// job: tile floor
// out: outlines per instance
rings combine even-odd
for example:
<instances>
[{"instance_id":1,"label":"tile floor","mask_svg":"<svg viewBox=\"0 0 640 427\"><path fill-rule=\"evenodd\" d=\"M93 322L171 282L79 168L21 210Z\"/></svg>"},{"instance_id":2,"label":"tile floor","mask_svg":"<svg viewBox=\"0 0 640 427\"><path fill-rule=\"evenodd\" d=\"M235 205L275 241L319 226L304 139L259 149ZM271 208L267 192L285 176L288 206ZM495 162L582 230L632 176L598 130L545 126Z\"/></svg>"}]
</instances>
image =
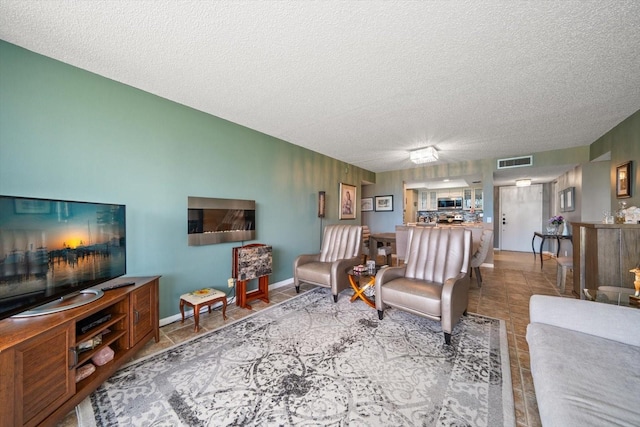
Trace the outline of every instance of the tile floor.
<instances>
[{"instance_id":1,"label":"tile floor","mask_svg":"<svg viewBox=\"0 0 640 427\"><path fill-rule=\"evenodd\" d=\"M544 268L541 269L539 256L535 260L531 253L509 252L496 251L494 257L494 269L481 267L483 282L482 287L478 288L474 276L470 292L469 312L502 319L506 321L517 426L541 426L534 389L530 371L528 345L525 338L527 325L529 321L528 306L529 299L533 294L560 295L556 285L556 272L557 264L553 258L545 257ZM193 318L188 318L183 325L180 321L163 326L160 330L160 343L151 342L135 356L140 358L217 328L224 324L219 308L211 314L205 312L200 315L200 332L194 333ZM251 301L252 310L241 309L231 302L227 308L227 322L237 320L269 306L261 301ZM275 303L281 302L296 295L293 285L270 290L270 302ZM78 426L75 412L71 412L57 427L73 427ZM563 296L571 297L572 274L568 272L566 290ZM311 288L307 285L303 285L303 290Z\"/></svg>"}]
</instances>

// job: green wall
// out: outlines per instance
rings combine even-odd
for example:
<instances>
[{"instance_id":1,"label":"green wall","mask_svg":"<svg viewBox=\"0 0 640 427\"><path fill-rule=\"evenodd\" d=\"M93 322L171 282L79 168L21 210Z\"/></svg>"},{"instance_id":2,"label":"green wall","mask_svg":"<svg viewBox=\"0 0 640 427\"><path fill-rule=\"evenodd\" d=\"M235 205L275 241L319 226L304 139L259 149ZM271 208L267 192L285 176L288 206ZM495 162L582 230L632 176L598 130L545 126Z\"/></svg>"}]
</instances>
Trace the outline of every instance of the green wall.
<instances>
[{"instance_id":1,"label":"green wall","mask_svg":"<svg viewBox=\"0 0 640 427\"><path fill-rule=\"evenodd\" d=\"M359 186L362 181L376 181L372 173L269 136L0 41L0 194L9 195L125 204L127 208L127 266L129 275L161 275L160 316L164 318L177 313L179 294L209 285L225 291L231 272L231 248L241 243L231 243L194 247L187 246L187 197L191 196L256 200L257 242L273 245L274 272L270 279L271 284L292 278L292 265L297 254L318 252L320 244L320 220L317 216L317 191L327 191L327 216L321 224L338 223L338 193L340 181ZM361 223L359 211L356 220L342 223Z\"/></svg>"},{"instance_id":2,"label":"green wall","mask_svg":"<svg viewBox=\"0 0 640 427\"><path fill-rule=\"evenodd\" d=\"M640 109L612 129L597 140L591 146L591 159L595 159L603 154L610 152L611 156L610 184L611 188L611 210L614 211L618 208L618 202L623 201L627 202L627 206L640 206ZM632 173L634 178L631 187L632 197L618 199L616 195L616 166L631 161L632 161Z\"/></svg>"}]
</instances>

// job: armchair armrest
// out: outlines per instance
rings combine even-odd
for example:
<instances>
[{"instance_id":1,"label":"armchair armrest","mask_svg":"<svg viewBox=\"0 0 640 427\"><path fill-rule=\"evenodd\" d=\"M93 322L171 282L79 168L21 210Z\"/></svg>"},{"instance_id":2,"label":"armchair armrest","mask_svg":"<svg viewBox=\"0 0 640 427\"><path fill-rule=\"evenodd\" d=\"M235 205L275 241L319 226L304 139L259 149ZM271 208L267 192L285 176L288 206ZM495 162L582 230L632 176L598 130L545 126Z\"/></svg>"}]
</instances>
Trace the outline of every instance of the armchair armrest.
<instances>
[{"instance_id":1,"label":"armchair armrest","mask_svg":"<svg viewBox=\"0 0 640 427\"><path fill-rule=\"evenodd\" d=\"M299 255L294 261L294 273L298 266L299 266L312 262L319 261L320 256L319 252L318 254L307 254Z\"/></svg>"},{"instance_id":2,"label":"armchair armrest","mask_svg":"<svg viewBox=\"0 0 640 427\"><path fill-rule=\"evenodd\" d=\"M405 276L406 268L406 264L405 266L389 267L379 270L376 275L375 282L375 292L376 310L384 310L384 305L382 301L382 294L381 290L383 285L395 279L400 278Z\"/></svg>"},{"instance_id":3,"label":"armchair armrest","mask_svg":"<svg viewBox=\"0 0 640 427\"><path fill-rule=\"evenodd\" d=\"M406 272L406 264L405 266L389 267L379 270L376 275L376 279L375 281L377 289L385 283L386 283L397 278L404 277Z\"/></svg>"},{"instance_id":4,"label":"armchair armrest","mask_svg":"<svg viewBox=\"0 0 640 427\"><path fill-rule=\"evenodd\" d=\"M449 303L451 298L457 294L463 292L467 293L468 289L461 290L464 286L463 283L467 282L468 285L468 273L461 273L456 276L452 278L448 278L443 285L442 297L442 301Z\"/></svg>"},{"instance_id":5,"label":"armchair armrest","mask_svg":"<svg viewBox=\"0 0 640 427\"><path fill-rule=\"evenodd\" d=\"M356 256L351 258L338 260L332 263L332 268L331 266L332 274L335 277L346 272L347 268L355 266L360 263L360 257Z\"/></svg>"},{"instance_id":6,"label":"armchair armrest","mask_svg":"<svg viewBox=\"0 0 640 427\"><path fill-rule=\"evenodd\" d=\"M443 330L448 331L452 331L454 321L460 317L467 309L468 303L469 281L469 277L468 273L460 273L452 278L447 278L443 286L441 297L441 304L442 308L441 321Z\"/></svg>"},{"instance_id":7,"label":"armchair armrest","mask_svg":"<svg viewBox=\"0 0 640 427\"><path fill-rule=\"evenodd\" d=\"M348 276L346 272L347 269L356 265L360 263L360 255L350 258L337 260L332 263L331 268L332 285L332 290L335 296L342 291L350 287L349 282Z\"/></svg>"}]
</instances>

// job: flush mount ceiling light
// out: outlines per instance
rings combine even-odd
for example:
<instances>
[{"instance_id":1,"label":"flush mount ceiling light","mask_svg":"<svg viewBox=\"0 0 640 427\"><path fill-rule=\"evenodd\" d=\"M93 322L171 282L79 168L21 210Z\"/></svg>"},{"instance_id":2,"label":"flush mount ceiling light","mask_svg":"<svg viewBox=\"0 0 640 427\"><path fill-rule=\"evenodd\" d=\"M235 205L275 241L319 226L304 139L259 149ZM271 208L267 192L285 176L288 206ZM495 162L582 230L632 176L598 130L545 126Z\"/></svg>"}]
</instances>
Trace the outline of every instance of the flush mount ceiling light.
<instances>
[{"instance_id":1,"label":"flush mount ceiling light","mask_svg":"<svg viewBox=\"0 0 640 427\"><path fill-rule=\"evenodd\" d=\"M530 186L531 184L531 179L518 179L520 180L516 180L515 183L517 187L523 187Z\"/></svg>"},{"instance_id":2,"label":"flush mount ceiling light","mask_svg":"<svg viewBox=\"0 0 640 427\"><path fill-rule=\"evenodd\" d=\"M437 150L433 147L425 147L427 148L417 150L410 152L410 160L416 164L420 164L429 162L433 162L438 160L438 154Z\"/></svg>"}]
</instances>

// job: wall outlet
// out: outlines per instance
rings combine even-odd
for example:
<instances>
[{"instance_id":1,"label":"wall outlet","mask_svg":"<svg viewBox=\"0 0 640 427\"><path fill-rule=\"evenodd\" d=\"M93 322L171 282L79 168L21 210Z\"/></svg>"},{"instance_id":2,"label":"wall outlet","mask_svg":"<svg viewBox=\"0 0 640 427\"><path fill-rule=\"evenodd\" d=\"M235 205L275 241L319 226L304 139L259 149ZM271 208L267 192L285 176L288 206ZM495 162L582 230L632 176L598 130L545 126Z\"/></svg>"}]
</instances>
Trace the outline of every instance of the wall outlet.
<instances>
[{"instance_id":1,"label":"wall outlet","mask_svg":"<svg viewBox=\"0 0 640 427\"><path fill-rule=\"evenodd\" d=\"M233 278L229 278L228 281L228 286L229 288L233 288L235 284L235 280Z\"/></svg>"}]
</instances>

